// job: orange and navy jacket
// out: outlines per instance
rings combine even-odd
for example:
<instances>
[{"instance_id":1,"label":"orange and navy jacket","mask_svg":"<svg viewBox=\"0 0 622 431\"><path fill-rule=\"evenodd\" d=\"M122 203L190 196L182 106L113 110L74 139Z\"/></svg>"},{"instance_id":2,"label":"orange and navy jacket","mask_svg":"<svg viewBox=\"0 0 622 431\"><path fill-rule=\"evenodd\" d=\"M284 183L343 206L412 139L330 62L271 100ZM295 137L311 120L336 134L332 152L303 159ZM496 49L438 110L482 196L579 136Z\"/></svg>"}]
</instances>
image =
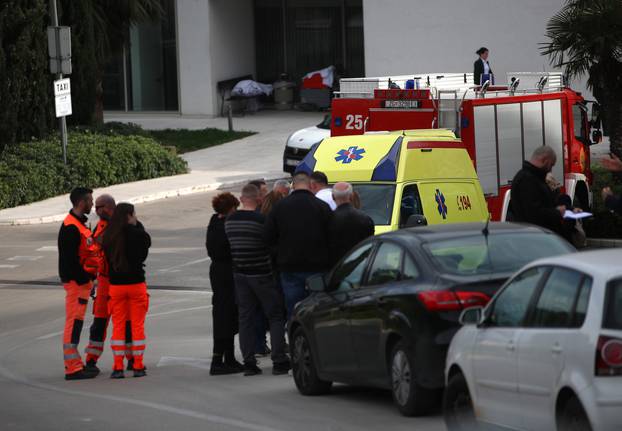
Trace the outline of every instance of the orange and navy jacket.
<instances>
[{"instance_id":1,"label":"orange and navy jacket","mask_svg":"<svg viewBox=\"0 0 622 431\"><path fill-rule=\"evenodd\" d=\"M104 254L102 245L103 243L103 237L105 230L108 226L108 222L102 219L100 219L93 233L93 238L98 249L98 266L99 264L98 273L99 276L108 277L109 275L109 270L107 261Z\"/></svg>"},{"instance_id":2,"label":"orange and navy jacket","mask_svg":"<svg viewBox=\"0 0 622 431\"><path fill-rule=\"evenodd\" d=\"M61 226L58 237L59 263L59 275L63 283L74 281L79 284L84 284L93 279L98 270L97 248L93 239L91 231L86 226L87 216L78 217L71 210Z\"/></svg>"}]
</instances>

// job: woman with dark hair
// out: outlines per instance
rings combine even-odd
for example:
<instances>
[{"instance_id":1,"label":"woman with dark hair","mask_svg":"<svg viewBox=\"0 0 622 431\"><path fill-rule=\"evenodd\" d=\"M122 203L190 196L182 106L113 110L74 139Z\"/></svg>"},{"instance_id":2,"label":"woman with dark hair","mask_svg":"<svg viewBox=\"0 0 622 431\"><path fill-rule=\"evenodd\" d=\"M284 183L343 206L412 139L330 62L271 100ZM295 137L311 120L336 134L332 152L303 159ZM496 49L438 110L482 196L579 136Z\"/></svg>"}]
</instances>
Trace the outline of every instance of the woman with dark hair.
<instances>
[{"instance_id":1,"label":"woman with dark hair","mask_svg":"<svg viewBox=\"0 0 622 431\"><path fill-rule=\"evenodd\" d=\"M475 52L479 57L474 64L474 81L475 85L482 85L486 80L490 80L491 84L495 84L492 78L493 73L488 61L489 51L486 47L482 47Z\"/></svg>"},{"instance_id":2,"label":"woman with dark hair","mask_svg":"<svg viewBox=\"0 0 622 431\"><path fill-rule=\"evenodd\" d=\"M238 199L229 192L219 194L212 199L212 206L215 212L211 219L207 228L206 241L207 253L211 260L210 271L210 281L213 293L212 297L213 337L213 355L210 370L210 375L218 375L238 373L243 371L243 366L235 359L234 348L234 338L238 330L238 315L235 294L230 246L224 229L226 217L235 211L239 205Z\"/></svg>"},{"instance_id":3,"label":"woman with dark hair","mask_svg":"<svg viewBox=\"0 0 622 431\"><path fill-rule=\"evenodd\" d=\"M114 359L112 378L116 379L124 377L124 359L126 352L126 321L130 320L131 324L133 367L134 377L141 377L146 375L143 359L145 347L145 340L144 323L148 308L149 300L145 278L144 264L152 240L136 217L134 206L128 203L119 203L115 210L103 238L103 249L109 266L110 286L109 292L110 298L109 304L113 329L111 343Z\"/></svg>"}]
</instances>

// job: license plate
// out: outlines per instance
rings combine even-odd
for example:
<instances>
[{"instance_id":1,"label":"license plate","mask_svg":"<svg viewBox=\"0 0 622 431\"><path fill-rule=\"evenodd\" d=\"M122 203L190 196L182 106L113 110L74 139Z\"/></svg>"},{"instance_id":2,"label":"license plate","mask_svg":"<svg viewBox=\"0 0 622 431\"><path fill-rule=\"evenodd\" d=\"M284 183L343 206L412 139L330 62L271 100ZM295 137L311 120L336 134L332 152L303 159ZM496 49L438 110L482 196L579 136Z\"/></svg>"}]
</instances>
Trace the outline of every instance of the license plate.
<instances>
[{"instance_id":1,"label":"license plate","mask_svg":"<svg viewBox=\"0 0 622 431\"><path fill-rule=\"evenodd\" d=\"M301 161L299 160L293 160L289 159L284 163L289 166L295 166L299 165Z\"/></svg>"}]
</instances>

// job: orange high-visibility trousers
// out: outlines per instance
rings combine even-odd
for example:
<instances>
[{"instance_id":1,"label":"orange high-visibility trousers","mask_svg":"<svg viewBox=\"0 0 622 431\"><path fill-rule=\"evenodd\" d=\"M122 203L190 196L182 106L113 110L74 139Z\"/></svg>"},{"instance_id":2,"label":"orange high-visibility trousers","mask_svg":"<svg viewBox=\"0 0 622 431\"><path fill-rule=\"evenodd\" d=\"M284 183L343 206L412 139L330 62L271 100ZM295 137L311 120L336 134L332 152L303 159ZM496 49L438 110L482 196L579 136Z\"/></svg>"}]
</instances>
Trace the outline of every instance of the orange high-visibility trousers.
<instances>
[{"instance_id":1,"label":"orange high-visibility trousers","mask_svg":"<svg viewBox=\"0 0 622 431\"><path fill-rule=\"evenodd\" d=\"M63 337L63 349L65 370L65 374L69 374L74 373L83 369L84 365L78 350L78 346L89 297L92 286L91 282L79 286L75 281L71 281L63 285L66 292L65 305L66 316Z\"/></svg>"},{"instance_id":2,"label":"orange high-visibility trousers","mask_svg":"<svg viewBox=\"0 0 622 431\"><path fill-rule=\"evenodd\" d=\"M96 296L93 303L93 312L94 318L90 330L89 344L85 350L86 356L86 362L92 361L97 362L103 351L107 333L107 328L111 317L109 303L110 296L109 295L110 284L108 276L99 275L97 279L98 281ZM131 322L127 319L125 332L126 348L126 360L132 359L131 348ZM127 317L129 318L129 307Z\"/></svg>"},{"instance_id":3,"label":"orange high-visibility trousers","mask_svg":"<svg viewBox=\"0 0 622 431\"><path fill-rule=\"evenodd\" d=\"M144 324L146 315L148 310L149 300L146 283L142 283L123 285L110 284L110 301L109 303L113 328L111 340L111 346L114 357L114 370L123 370L123 360L126 353L126 321L131 320L131 353L134 359L134 370L144 369L143 360L143 356L145 348L145 337Z\"/></svg>"}]
</instances>

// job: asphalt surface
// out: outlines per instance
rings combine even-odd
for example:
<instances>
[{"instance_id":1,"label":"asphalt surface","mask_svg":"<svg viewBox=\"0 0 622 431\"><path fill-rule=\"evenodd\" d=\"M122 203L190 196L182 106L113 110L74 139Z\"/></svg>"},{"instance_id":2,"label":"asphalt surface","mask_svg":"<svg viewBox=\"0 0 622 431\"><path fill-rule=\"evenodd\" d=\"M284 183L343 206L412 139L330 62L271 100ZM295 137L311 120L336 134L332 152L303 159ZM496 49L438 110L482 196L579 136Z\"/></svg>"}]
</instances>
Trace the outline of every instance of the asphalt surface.
<instances>
[{"instance_id":1,"label":"asphalt surface","mask_svg":"<svg viewBox=\"0 0 622 431\"><path fill-rule=\"evenodd\" d=\"M260 359L264 375L249 377L240 375L212 377L208 374L212 346L211 333L211 294L207 275L209 264L204 247L205 228L211 215L210 201L214 192L137 205L137 214L152 236L153 244L147 263L148 281L151 291L151 304L146 323L147 349L145 356L149 376L139 379L109 380L112 360L108 346L100 362L102 373L96 380L67 382L63 380L61 337L64 314L64 294L56 276L56 240L59 224L31 226L0 227L0 430L198 430L242 430L265 431L307 430L414 430L433 431L445 429L439 414L421 418L403 418L394 407L389 392L337 385L329 396L303 397L297 391L291 376L272 376L269 358ZM89 315L82 334L81 351L88 337Z\"/></svg>"}]
</instances>

